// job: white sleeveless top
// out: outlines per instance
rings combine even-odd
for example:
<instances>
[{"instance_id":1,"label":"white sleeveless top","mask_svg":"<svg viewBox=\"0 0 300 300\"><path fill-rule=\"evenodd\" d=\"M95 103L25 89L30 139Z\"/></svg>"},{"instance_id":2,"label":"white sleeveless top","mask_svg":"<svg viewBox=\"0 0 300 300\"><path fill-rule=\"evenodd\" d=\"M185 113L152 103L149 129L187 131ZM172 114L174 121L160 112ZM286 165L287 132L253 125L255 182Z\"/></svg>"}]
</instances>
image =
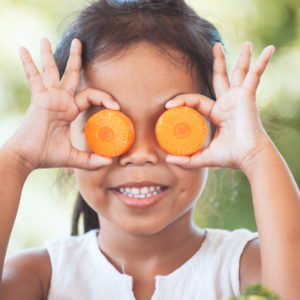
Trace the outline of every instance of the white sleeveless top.
<instances>
[{"instance_id":1,"label":"white sleeveless top","mask_svg":"<svg viewBox=\"0 0 300 300\"><path fill-rule=\"evenodd\" d=\"M150 300L217 300L240 295L239 270L240 257L248 241L258 237L257 233L244 229L239 229L231 232L226 230L216 229L206 229L207 235L199 250L187 261L177 269L168 275L155 275L155 292ZM136 300L132 291L133 281L132 277L117 270L102 253L98 246L97 239L97 230L92 230L80 237L64 237L48 241L44 244L49 254L52 267L52 274L48 297L49 300Z\"/></svg>"}]
</instances>

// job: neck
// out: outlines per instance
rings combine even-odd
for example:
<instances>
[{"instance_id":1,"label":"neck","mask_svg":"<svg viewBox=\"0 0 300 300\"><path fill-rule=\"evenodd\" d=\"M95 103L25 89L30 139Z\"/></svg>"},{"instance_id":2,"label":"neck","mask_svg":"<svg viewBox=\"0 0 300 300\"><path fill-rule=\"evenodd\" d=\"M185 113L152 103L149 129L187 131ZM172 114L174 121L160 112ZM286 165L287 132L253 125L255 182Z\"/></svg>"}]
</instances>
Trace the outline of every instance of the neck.
<instances>
[{"instance_id":1,"label":"neck","mask_svg":"<svg viewBox=\"0 0 300 300\"><path fill-rule=\"evenodd\" d=\"M191 257L200 247L205 237L204 231L199 229L192 221L192 209L174 222L158 232L150 235L135 235L124 231L104 218L100 218L100 225L101 229L98 237L98 241L101 251L120 272L125 271L127 274L134 273L134 270L141 270L141 262L143 266L147 271L149 275L149 269L154 273L166 274L174 269L178 267Z\"/></svg>"}]
</instances>

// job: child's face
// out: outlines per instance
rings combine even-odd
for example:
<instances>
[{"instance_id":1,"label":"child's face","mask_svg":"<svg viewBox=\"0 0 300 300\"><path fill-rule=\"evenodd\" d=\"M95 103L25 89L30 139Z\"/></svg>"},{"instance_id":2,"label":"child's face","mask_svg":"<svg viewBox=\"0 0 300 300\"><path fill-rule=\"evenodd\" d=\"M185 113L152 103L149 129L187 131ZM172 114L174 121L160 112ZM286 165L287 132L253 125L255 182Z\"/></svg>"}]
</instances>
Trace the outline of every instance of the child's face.
<instances>
[{"instance_id":1,"label":"child's face","mask_svg":"<svg viewBox=\"0 0 300 300\"><path fill-rule=\"evenodd\" d=\"M191 220L193 206L204 186L208 170L203 168L187 169L165 162L166 154L159 146L156 140L154 130L157 119L165 110L164 104L178 93L199 93L196 77L188 72L186 66L175 62L168 57L158 53L153 47L145 43L141 43L128 52L125 56L106 62L98 62L88 67L81 82L80 90L88 87L104 91L112 96L119 103L121 112L125 113L133 122L135 130L135 142L128 152L118 157L113 158L112 164L92 171L79 169L74 170L76 180L82 195L87 202L98 214L100 218L104 218L129 233L134 234L149 235L160 231L181 217ZM116 195L112 188L131 182L140 182L147 181L168 187L160 201L153 206L141 209L131 208L125 205ZM85 141L84 134L85 125L89 117L101 108L93 107L81 113L71 125L71 136L73 145L80 150L91 152ZM174 55L180 55L176 51Z\"/></svg>"}]
</instances>

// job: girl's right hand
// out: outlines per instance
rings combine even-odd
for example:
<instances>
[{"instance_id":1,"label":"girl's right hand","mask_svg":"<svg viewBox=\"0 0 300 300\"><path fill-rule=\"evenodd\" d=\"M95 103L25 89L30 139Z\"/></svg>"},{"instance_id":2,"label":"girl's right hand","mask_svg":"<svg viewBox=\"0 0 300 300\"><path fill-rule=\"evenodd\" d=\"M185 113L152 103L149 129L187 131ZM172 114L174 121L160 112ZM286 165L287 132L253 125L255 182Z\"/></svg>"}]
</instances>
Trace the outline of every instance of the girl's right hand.
<instances>
[{"instance_id":1,"label":"girl's right hand","mask_svg":"<svg viewBox=\"0 0 300 300\"><path fill-rule=\"evenodd\" d=\"M79 113L85 110L92 105L103 105L111 109L119 109L119 105L115 102L111 96L101 91L90 89L86 89L75 95L77 89L80 81L82 45L78 39L74 39L71 46L70 54L65 72L62 79L60 81L59 73L51 49L50 42L44 38L41 42L41 55L42 59L43 79L34 63L29 52L26 48L20 48L20 56L26 75L31 93L31 102L24 118L23 122L12 137L7 141L6 145L30 171L39 168L64 167L71 167L87 169L94 169L111 163L111 159L99 156L93 153L82 152L72 146L70 135L70 123L75 120Z\"/></svg>"}]
</instances>

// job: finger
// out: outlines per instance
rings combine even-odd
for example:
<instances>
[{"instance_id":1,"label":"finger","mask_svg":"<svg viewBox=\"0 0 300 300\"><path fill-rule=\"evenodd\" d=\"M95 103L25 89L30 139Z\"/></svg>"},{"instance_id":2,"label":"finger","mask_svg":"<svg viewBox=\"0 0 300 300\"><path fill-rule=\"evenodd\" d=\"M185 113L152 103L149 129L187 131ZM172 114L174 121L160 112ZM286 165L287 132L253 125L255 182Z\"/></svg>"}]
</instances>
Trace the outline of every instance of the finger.
<instances>
[{"instance_id":1,"label":"finger","mask_svg":"<svg viewBox=\"0 0 300 300\"><path fill-rule=\"evenodd\" d=\"M232 74L231 87L239 86L243 83L248 72L251 60L251 51L252 45L250 42L246 42L242 47L240 56L237 64Z\"/></svg>"},{"instance_id":2,"label":"finger","mask_svg":"<svg viewBox=\"0 0 300 300\"><path fill-rule=\"evenodd\" d=\"M112 159L111 158L103 157L93 153L89 153L83 152L74 148L73 148L68 162L66 167L70 167L84 169L94 169L99 168L112 163Z\"/></svg>"},{"instance_id":3,"label":"finger","mask_svg":"<svg viewBox=\"0 0 300 300\"><path fill-rule=\"evenodd\" d=\"M42 78L36 66L33 61L31 56L29 52L26 48L20 46L19 51L19 55L25 72L29 87L32 95L39 93L44 91L45 89Z\"/></svg>"},{"instance_id":4,"label":"finger","mask_svg":"<svg viewBox=\"0 0 300 300\"><path fill-rule=\"evenodd\" d=\"M166 103L165 107L169 109L178 106L185 105L195 109L200 112L203 116L210 120L210 116L212 109L216 102L207 97L203 95L199 94L183 94L177 96Z\"/></svg>"},{"instance_id":5,"label":"finger","mask_svg":"<svg viewBox=\"0 0 300 300\"><path fill-rule=\"evenodd\" d=\"M59 72L51 50L51 45L48 39L44 38L41 41L41 55L42 63L43 77L44 85L49 88L50 87L58 87L59 83Z\"/></svg>"},{"instance_id":6,"label":"finger","mask_svg":"<svg viewBox=\"0 0 300 300\"><path fill-rule=\"evenodd\" d=\"M81 42L77 39L73 39L70 49L70 53L65 72L61 80L61 87L69 92L73 95L74 95L79 84L80 80L80 75L82 63L82 46Z\"/></svg>"},{"instance_id":7,"label":"finger","mask_svg":"<svg viewBox=\"0 0 300 300\"><path fill-rule=\"evenodd\" d=\"M207 147L190 156L177 156L168 154L165 160L169 163L175 164L180 166L184 168L195 168L210 167L214 167L216 166L210 158L209 152L209 148Z\"/></svg>"},{"instance_id":8,"label":"finger","mask_svg":"<svg viewBox=\"0 0 300 300\"><path fill-rule=\"evenodd\" d=\"M220 43L216 43L213 49L214 62L213 67L213 84L217 99L224 91L226 91L230 86L227 70L226 64L225 57L222 45Z\"/></svg>"},{"instance_id":9,"label":"finger","mask_svg":"<svg viewBox=\"0 0 300 300\"><path fill-rule=\"evenodd\" d=\"M275 50L275 47L271 45L265 48L257 60L250 69L248 73L242 86L247 89L254 93L256 92L258 86L260 81L260 77L261 77L271 57Z\"/></svg>"},{"instance_id":10,"label":"finger","mask_svg":"<svg viewBox=\"0 0 300 300\"><path fill-rule=\"evenodd\" d=\"M81 112L87 109L92 105L96 105L98 106L103 105L108 108L116 110L120 109L119 104L114 100L112 96L102 91L94 89L88 88L84 90L83 90L75 95L75 102L78 108L79 112Z\"/></svg>"}]
</instances>

